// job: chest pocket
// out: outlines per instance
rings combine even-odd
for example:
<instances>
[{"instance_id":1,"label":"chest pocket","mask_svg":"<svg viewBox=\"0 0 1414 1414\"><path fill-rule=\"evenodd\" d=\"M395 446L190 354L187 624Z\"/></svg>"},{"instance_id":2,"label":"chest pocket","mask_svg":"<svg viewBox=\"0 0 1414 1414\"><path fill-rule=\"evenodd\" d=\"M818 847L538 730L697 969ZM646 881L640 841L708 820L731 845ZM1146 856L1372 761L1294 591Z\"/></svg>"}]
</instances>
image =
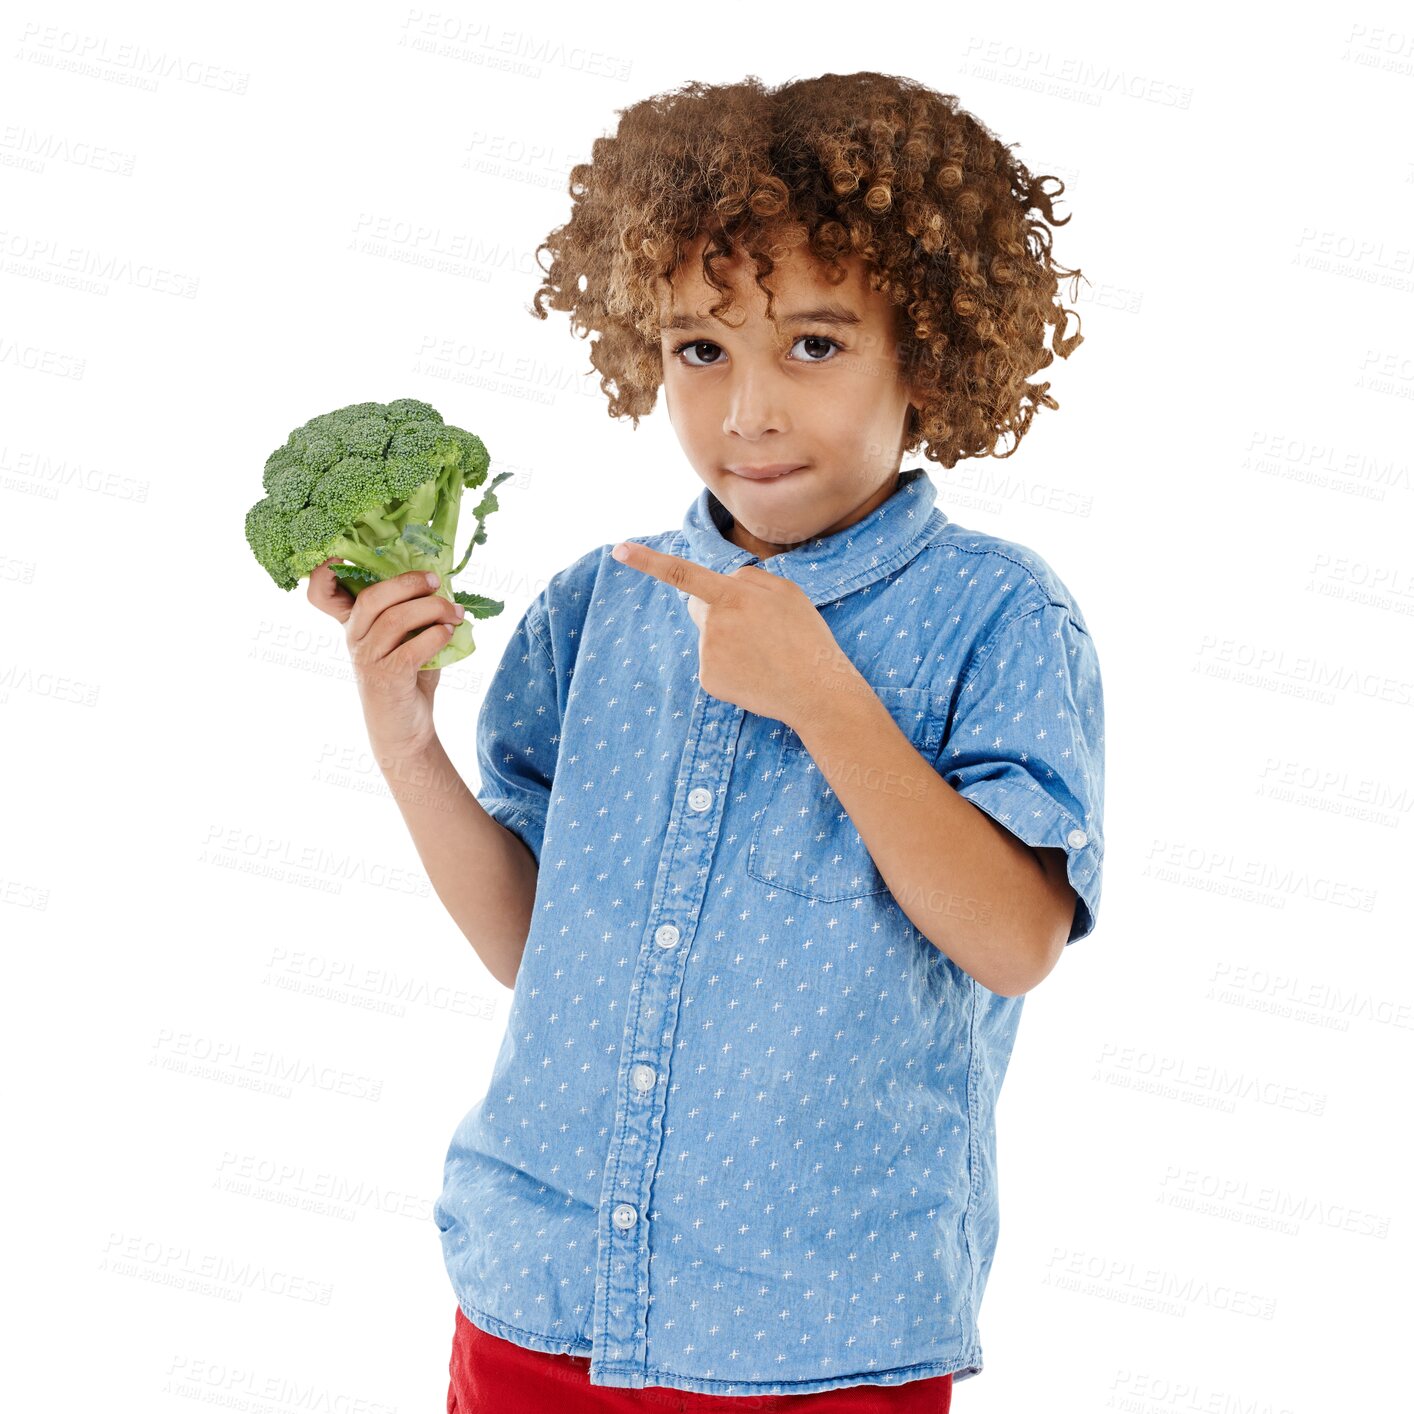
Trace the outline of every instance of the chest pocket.
<instances>
[{"instance_id":1,"label":"chest pocket","mask_svg":"<svg viewBox=\"0 0 1414 1414\"><path fill-rule=\"evenodd\" d=\"M779 756L766 800L754 832L746 871L760 882L824 903L840 902L886 892L887 887L862 838L826 776L794 730L782 725ZM920 688L871 687L914 747L930 761L940 745L944 726L944 697ZM923 784L909 777L893 776L868 759L845 762L841 769L863 780L864 785L900 796L916 793Z\"/></svg>"}]
</instances>

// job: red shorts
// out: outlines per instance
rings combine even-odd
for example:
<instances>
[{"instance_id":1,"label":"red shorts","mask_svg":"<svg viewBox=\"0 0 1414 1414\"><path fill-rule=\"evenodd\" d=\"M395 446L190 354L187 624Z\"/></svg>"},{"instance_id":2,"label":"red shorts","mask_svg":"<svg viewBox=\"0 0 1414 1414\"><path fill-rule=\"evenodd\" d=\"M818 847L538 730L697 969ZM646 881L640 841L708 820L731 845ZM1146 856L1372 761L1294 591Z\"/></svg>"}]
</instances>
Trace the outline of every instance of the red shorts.
<instances>
[{"instance_id":1,"label":"red shorts","mask_svg":"<svg viewBox=\"0 0 1414 1414\"><path fill-rule=\"evenodd\" d=\"M795 1395L713 1395L652 1384L639 1389L590 1385L588 1357L552 1354L529 1349L489 1333L467 1319L458 1306L450 1367L451 1380L447 1404L447 1414L613 1414L617 1411L638 1410L691 1414L695 1411L799 1411L808 1414L947 1414L951 1401L953 1374L921 1378L898 1385L861 1384Z\"/></svg>"}]
</instances>

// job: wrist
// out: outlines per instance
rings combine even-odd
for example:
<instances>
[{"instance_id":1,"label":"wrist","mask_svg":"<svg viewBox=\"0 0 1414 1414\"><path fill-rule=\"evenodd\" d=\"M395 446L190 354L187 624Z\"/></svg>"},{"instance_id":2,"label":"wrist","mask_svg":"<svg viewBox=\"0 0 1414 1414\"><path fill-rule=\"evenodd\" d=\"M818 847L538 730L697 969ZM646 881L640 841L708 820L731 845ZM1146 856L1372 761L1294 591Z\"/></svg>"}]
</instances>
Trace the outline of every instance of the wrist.
<instances>
[{"instance_id":1,"label":"wrist","mask_svg":"<svg viewBox=\"0 0 1414 1414\"><path fill-rule=\"evenodd\" d=\"M420 769L424 770L447 757L435 731L424 737L415 739L383 740L370 737L370 747L375 760L384 775L407 779L410 774Z\"/></svg>"},{"instance_id":2,"label":"wrist","mask_svg":"<svg viewBox=\"0 0 1414 1414\"><path fill-rule=\"evenodd\" d=\"M810 670L802 676L796 699L786 723L799 736L804 737L809 729L849 707L863 693L874 696L873 690L845 652L836 643L816 654Z\"/></svg>"}]
</instances>

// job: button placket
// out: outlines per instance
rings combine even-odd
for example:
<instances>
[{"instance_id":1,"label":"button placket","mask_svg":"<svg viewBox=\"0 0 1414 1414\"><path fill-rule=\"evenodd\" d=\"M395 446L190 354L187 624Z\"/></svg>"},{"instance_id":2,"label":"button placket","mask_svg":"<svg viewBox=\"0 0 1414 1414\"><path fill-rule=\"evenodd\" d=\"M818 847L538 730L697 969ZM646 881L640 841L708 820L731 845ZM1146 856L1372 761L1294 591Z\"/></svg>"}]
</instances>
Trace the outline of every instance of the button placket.
<instances>
[{"instance_id":1,"label":"button placket","mask_svg":"<svg viewBox=\"0 0 1414 1414\"><path fill-rule=\"evenodd\" d=\"M639 1374L647 1362L649 1207L662 1142L668 1086L659 1084L670 1064L674 1041L673 1029L687 948L705 900L709 861L715 848L726 800L725 775L729 774L744 710L699 690L681 762L680 781L708 775L718 788L697 784L682 792L666 827L652 909L661 920L651 931L651 945L640 952L630 994L635 1000L624 1023L624 1052L634 1060L624 1070L625 1097L605 1159L603 1198L609 1217L608 1236L601 1238L596 1279L596 1314L592 1339L594 1360L627 1371L632 1388L645 1383Z\"/></svg>"}]
</instances>

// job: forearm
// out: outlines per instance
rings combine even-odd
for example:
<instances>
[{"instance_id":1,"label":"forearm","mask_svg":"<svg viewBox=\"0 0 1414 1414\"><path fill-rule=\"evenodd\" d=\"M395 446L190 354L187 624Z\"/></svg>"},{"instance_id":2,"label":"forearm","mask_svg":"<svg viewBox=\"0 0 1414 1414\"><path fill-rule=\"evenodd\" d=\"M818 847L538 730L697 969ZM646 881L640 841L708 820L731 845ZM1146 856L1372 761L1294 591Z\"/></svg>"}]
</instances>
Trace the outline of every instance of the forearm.
<instances>
[{"instance_id":1,"label":"forearm","mask_svg":"<svg viewBox=\"0 0 1414 1414\"><path fill-rule=\"evenodd\" d=\"M417 852L440 899L493 977L513 989L530 927L539 869L531 852L518 837L486 813L459 775L439 740L416 757L379 758L380 767L412 836Z\"/></svg>"},{"instance_id":2,"label":"forearm","mask_svg":"<svg viewBox=\"0 0 1414 1414\"><path fill-rule=\"evenodd\" d=\"M1048 908L1043 871L1034 852L958 793L916 749L861 674L842 656L821 675L819 687L791 724L858 831L894 899L920 932L963 970L991 990L1007 996L1027 991L1045 970L1041 961L1045 949L1038 936Z\"/></svg>"}]
</instances>

